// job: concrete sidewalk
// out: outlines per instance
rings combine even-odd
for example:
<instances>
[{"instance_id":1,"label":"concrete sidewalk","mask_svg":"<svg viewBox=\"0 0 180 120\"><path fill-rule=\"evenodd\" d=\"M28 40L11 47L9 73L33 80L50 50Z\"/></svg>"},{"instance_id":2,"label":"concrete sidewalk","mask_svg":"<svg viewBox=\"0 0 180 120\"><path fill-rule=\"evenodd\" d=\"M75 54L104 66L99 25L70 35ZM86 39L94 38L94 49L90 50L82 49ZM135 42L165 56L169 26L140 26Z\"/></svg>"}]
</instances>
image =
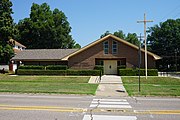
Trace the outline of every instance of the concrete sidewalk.
<instances>
[{"instance_id":1,"label":"concrete sidewalk","mask_svg":"<svg viewBox=\"0 0 180 120\"><path fill-rule=\"evenodd\" d=\"M127 97L128 95L124 87L120 76L110 75L103 75L99 84L98 88L96 92L96 96L112 97ZM98 80L93 80L96 81Z\"/></svg>"}]
</instances>

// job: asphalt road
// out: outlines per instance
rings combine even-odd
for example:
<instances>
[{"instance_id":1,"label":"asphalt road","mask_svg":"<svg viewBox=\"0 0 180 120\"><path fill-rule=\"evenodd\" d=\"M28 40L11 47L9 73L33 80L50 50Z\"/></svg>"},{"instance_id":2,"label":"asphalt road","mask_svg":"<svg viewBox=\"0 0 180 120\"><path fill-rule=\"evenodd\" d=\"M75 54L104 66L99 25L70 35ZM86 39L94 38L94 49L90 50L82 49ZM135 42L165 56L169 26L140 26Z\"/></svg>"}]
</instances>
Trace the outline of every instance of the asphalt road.
<instances>
[{"instance_id":1,"label":"asphalt road","mask_svg":"<svg viewBox=\"0 0 180 120\"><path fill-rule=\"evenodd\" d=\"M172 98L144 97L133 98L129 97L112 97L100 98L93 96L68 95L44 95L22 94L24 95L16 94L0 94L0 120L102 120L159 120L180 120L180 98Z\"/></svg>"},{"instance_id":2,"label":"asphalt road","mask_svg":"<svg viewBox=\"0 0 180 120\"><path fill-rule=\"evenodd\" d=\"M131 104L138 119L139 120L180 120L180 98L161 97L135 97L129 100L130 105Z\"/></svg>"}]
</instances>

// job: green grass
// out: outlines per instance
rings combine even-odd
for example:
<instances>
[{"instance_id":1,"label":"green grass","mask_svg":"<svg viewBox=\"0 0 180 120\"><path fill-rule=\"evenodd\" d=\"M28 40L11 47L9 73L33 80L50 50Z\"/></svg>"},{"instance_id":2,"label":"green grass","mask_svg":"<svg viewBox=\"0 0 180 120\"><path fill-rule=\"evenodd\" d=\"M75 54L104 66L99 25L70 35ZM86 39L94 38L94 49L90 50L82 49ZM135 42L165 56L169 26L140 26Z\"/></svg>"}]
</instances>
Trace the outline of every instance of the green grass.
<instances>
[{"instance_id":1,"label":"green grass","mask_svg":"<svg viewBox=\"0 0 180 120\"><path fill-rule=\"evenodd\" d=\"M45 93L64 94L90 94L94 95L98 86L97 84L88 84L88 81L90 77L74 77L56 76L16 76L0 75L0 92L27 93Z\"/></svg>"},{"instance_id":2,"label":"green grass","mask_svg":"<svg viewBox=\"0 0 180 120\"><path fill-rule=\"evenodd\" d=\"M145 78L146 77L141 77L141 90L140 94L138 91L139 91L138 77L122 77L123 83L127 91L130 96L162 96L180 96L180 79L173 78L167 77L148 77L147 81Z\"/></svg>"}]
</instances>

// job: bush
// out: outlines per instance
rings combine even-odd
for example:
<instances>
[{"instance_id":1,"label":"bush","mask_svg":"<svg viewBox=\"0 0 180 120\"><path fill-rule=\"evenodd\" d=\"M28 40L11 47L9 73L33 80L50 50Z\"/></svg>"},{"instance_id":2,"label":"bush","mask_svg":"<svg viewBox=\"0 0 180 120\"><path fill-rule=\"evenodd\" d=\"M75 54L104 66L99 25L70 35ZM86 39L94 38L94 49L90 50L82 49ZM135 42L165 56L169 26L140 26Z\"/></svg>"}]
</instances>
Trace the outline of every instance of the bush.
<instances>
[{"instance_id":1,"label":"bush","mask_svg":"<svg viewBox=\"0 0 180 120\"><path fill-rule=\"evenodd\" d=\"M126 65L122 65L117 67L118 71L120 69L125 69L126 67Z\"/></svg>"},{"instance_id":2,"label":"bush","mask_svg":"<svg viewBox=\"0 0 180 120\"><path fill-rule=\"evenodd\" d=\"M44 68L44 66L30 65L32 66L28 65L30 66L27 65L25 66L19 66L18 69L32 69L43 70Z\"/></svg>"},{"instance_id":3,"label":"bush","mask_svg":"<svg viewBox=\"0 0 180 120\"><path fill-rule=\"evenodd\" d=\"M119 69L119 75L122 76L136 76L136 71L132 69Z\"/></svg>"},{"instance_id":4,"label":"bush","mask_svg":"<svg viewBox=\"0 0 180 120\"><path fill-rule=\"evenodd\" d=\"M30 69L28 70L22 69L18 69L17 72L18 75L75 75L79 76L80 75L89 76L93 75L95 76L99 76L101 71L99 70L34 70Z\"/></svg>"},{"instance_id":5,"label":"bush","mask_svg":"<svg viewBox=\"0 0 180 120\"><path fill-rule=\"evenodd\" d=\"M79 76L77 75L91 76L91 75L96 76L100 75L100 72L102 71L98 70L67 70L66 73L66 75L75 75Z\"/></svg>"},{"instance_id":6,"label":"bush","mask_svg":"<svg viewBox=\"0 0 180 120\"><path fill-rule=\"evenodd\" d=\"M139 73L138 69L119 69L118 73L119 71L118 75L123 76L138 76L139 74ZM150 76L158 76L158 70L156 69L148 69L147 71L147 75ZM141 76L145 76L145 69L140 69L140 74Z\"/></svg>"},{"instance_id":7,"label":"bush","mask_svg":"<svg viewBox=\"0 0 180 120\"><path fill-rule=\"evenodd\" d=\"M64 75L65 73L65 71L63 70L36 70L28 69L30 70L22 69L18 69L17 72L18 75Z\"/></svg>"},{"instance_id":8,"label":"bush","mask_svg":"<svg viewBox=\"0 0 180 120\"><path fill-rule=\"evenodd\" d=\"M67 70L68 67L65 65L48 65L50 66L46 66L46 70Z\"/></svg>"},{"instance_id":9,"label":"bush","mask_svg":"<svg viewBox=\"0 0 180 120\"><path fill-rule=\"evenodd\" d=\"M94 68L94 70L101 70L101 73L104 74L104 67L100 65L96 65Z\"/></svg>"},{"instance_id":10,"label":"bush","mask_svg":"<svg viewBox=\"0 0 180 120\"><path fill-rule=\"evenodd\" d=\"M158 70L156 69L148 69L147 73L149 77L150 76L158 76Z\"/></svg>"}]
</instances>

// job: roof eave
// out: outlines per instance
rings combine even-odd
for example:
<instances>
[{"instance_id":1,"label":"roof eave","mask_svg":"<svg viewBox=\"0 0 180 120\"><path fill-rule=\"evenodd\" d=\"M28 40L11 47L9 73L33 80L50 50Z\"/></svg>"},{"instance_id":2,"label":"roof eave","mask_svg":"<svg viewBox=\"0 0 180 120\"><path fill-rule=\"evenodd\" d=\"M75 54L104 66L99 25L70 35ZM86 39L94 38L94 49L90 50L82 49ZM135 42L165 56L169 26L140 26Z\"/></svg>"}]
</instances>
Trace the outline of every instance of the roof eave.
<instances>
[{"instance_id":1,"label":"roof eave","mask_svg":"<svg viewBox=\"0 0 180 120\"><path fill-rule=\"evenodd\" d=\"M67 60L57 59L13 59L12 57L11 61L65 61Z\"/></svg>"},{"instance_id":2,"label":"roof eave","mask_svg":"<svg viewBox=\"0 0 180 120\"><path fill-rule=\"evenodd\" d=\"M139 47L128 42L115 36L110 34L111 35L108 35L100 39L99 39L96 41L92 43L91 43L84 47L69 55L61 59L63 60L67 60L71 57L87 49L92 46L93 46L98 43L108 38L109 37L111 37L121 42L123 42L123 43L136 49L139 49ZM155 54L148 51L147 50L147 55L148 53L151 57L152 55L155 60L163 59L161 57ZM145 52L145 50L143 49L140 50L143 52Z\"/></svg>"},{"instance_id":3,"label":"roof eave","mask_svg":"<svg viewBox=\"0 0 180 120\"><path fill-rule=\"evenodd\" d=\"M67 60L71 57L89 48L92 46L93 46L98 43L106 39L112 35L108 35L106 36L91 43L78 50L73 53L69 55L64 57L64 58L61 59L63 60Z\"/></svg>"}]
</instances>

